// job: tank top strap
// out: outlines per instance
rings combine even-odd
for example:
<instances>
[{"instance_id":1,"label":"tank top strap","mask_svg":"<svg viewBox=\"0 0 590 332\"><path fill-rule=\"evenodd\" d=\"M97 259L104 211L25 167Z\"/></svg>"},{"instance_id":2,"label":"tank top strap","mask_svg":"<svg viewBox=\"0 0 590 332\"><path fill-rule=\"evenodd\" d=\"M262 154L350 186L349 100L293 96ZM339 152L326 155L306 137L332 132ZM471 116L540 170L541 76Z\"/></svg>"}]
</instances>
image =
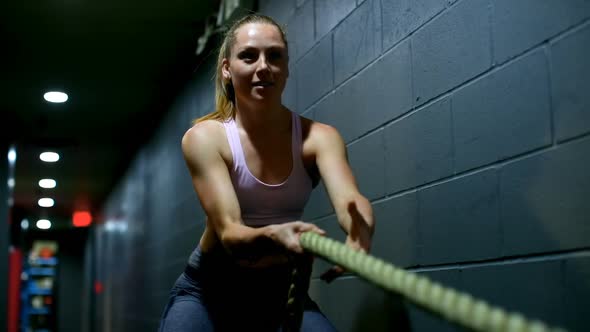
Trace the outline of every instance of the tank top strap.
<instances>
[{"instance_id":1,"label":"tank top strap","mask_svg":"<svg viewBox=\"0 0 590 332\"><path fill-rule=\"evenodd\" d=\"M236 123L234 119L229 119L223 123L225 128L226 134L230 148L232 153L233 163L233 169L236 170L243 164L245 163L244 155L241 143L239 137L239 135Z\"/></svg>"},{"instance_id":2,"label":"tank top strap","mask_svg":"<svg viewBox=\"0 0 590 332\"><path fill-rule=\"evenodd\" d=\"M293 162L293 166L303 167L302 154L302 132L301 121L299 116L296 112L292 112L292 146Z\"/></svg>"}]
</instances>

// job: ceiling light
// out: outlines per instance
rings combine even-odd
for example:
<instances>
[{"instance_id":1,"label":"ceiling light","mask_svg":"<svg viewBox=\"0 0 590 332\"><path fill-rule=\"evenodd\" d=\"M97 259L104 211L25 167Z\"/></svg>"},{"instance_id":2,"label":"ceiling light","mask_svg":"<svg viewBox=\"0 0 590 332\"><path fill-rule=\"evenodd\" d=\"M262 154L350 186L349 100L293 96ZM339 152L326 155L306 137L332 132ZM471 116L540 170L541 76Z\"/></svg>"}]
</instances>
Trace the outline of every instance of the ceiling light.
<instances>
[{"instance_id":1,"label":"ceiling light","mask_svg":"<svg viewBox=\"0 0 590 332\"><path fill-rule=\"evenodd\" d=\"M44 99L49 102L56 103L62 103L67 101L69 96L65 93L57 91L52 91L44 94Z\"/></svg>"},{"instance_id":2,"label":"ceiling light","mask_svg":"<svg viewBox=\"0 0 590 332\"><path fill-rule=\"evenodd\" d=\"M39 186L43 188L49 189L57 187L56 186L56 181L52 179L41 179L39 182Z\"/></svg>"},{"instance_id":3,"label":"ceiling light","mask_svg":"<svg viewBox=\"0 0 590 332\"><path fill-rule=\"evenodd\" d=\"M52 207L54 204L54 200L50 198L42 198L38 200L38 205L42 207Z\"/></svg>"},{"instance_id":4,"label":"ceiling light","mask_svg":"<svg viewBox=\"0 0 590 332\"><path fill-rule=\"evenodd\" d=\"M16 162L17 156L16 151L14 147L12 147L9 149L8 156L8 160L10 164L14 164Z\"/></svg>"},{"instance_id":5,"label":"ceiling light","mask_svg":"<svg viewBox=\"0 0 590 332\"><path fill-rule=\"evenodd\" d=\"M55 162L59 160L60 158L59 154L58 154L54 152L44 152L40 154L40 159L45 162Z\"/></svg>"},{"instance_id":6,"label":"ceiling light","mask_svg":"<svg viewBox=\"0 0 590 332\"><path fill-rule=\"evenodd\" d=\"M45 219L39 219L36 224L37 228L46 230L47 229L51 228L51 223L49 220Z\"/></svg>"},{"instance_id":7,"label":"ceiling light","mask_svg":"<svg viewBox=\"0 0 590 332\"><path fill-rule=\"evenodd\" d=\"M9 189L13 189L15 185L15 179L13 178L9 178L7 182Z\"/></svg>"},{"instance_id":8,"label":"ceiling light","mask_svg":"<svg viewBox=\"0 0 590 332\"><path fill-rule=\"evenodd\" d=\"M23 219L21 222L21 227L23 230L27 230L29 227L29 223L28 219Z\"/></svg>"}]
</instances>

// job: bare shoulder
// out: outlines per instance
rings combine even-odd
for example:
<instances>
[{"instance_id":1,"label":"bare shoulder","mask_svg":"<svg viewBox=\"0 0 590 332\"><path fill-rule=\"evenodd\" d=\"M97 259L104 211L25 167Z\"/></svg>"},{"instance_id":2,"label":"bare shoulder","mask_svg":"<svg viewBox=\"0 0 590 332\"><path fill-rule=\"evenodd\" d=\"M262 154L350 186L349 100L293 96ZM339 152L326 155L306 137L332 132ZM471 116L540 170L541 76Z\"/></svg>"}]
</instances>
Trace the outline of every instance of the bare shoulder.
<instances>
[{"instance_id":1,"label":"bare shoulder","mask_svg":"<svg viewBox=\"0 0 590 332\"><path fill-rule=\"evenodd\" d=\"M343 144L342 139L337 129L330 125L308 119L302 117L302 125L304 133L307 132L307 139L311 146L318 148L321 146L330 146L334 144Z\"/></svg>"},{"instance_id":2,"label":"bare shoulder","mask_svg":"<svg viewBox=\"0 0 590 332\"><path fill-rule=\"evenodd\" d=\"M185 132L182 139L182 144L183 150L186 148L193 148L198 147L202 145L209 145L214 144L218 141L218 137L223 133L223 126L220 122L213 120L205 120L194 125Z\"/></svg>"},{"instance_id":3,"label":"bare shoulder","mask_svg":"<svg viewBox=\"0 0 590 332\"><path fill-rule=\"evenodd\" d=\"M225 134L223 125L221 122L213 120L205 120L194 125L189 129L187 130L182 139L182 150L186 159L193 160L200 156L202 157L209 156L216 153L223 154L222 151L224 148L223 143L225 140Z\"/></svg>"}]
</instances>

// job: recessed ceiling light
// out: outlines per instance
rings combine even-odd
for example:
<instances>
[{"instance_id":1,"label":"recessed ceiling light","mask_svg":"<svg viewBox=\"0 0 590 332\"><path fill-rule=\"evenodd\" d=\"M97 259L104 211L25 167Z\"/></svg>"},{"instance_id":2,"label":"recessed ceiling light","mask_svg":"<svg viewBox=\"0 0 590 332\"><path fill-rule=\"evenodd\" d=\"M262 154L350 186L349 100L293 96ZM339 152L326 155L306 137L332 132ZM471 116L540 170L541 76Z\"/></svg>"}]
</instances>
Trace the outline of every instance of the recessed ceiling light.
<instances>
[{"instance_id":1,"label":"recessed ceiling light","mask_svg":"<svg viewBox=\"0 0 590 332\"><path fill-rule=\"evenodd\" d=\"M52 179L41 179L39 182L39 186L43 188L49 189L57 187L56 186L56 181Z\"/></svg>"},{"instance_id":2,"label":"recessed ceiling light","mask_svg":"<svg viewBox=\"0 0 590 332\"><path fill-rule=\"evenodd\" d=\"M46 230L47 229L51 228L51 221L46 219L41 219L36 222L36 224L37 228Z\"/></svg>"},{"instance_id":3,"label":"recessed ceiling light","mask_svg":"<svg viewBox=\"0 0 590 332\"><path fill-rule=\"evenodd\" d=\"M23 219L21 222L21 227L23 230L27 230L29 227L29 220L27 219Z\"/></svg>"},{"instance_id":4,"label":"recessed ceiling light","mask_svg":"<svg viewBox=\"0 0 590 332\"><path fill-rule=\"evenodd\" d=\"M7 183L9 188L9 189L13 189L15 185L15 179L13 178L9 178Z\"/></svg>"},{"instance_id":5,"label":"recessed ceiling light","mask_svg":"<svg viewBox=\"0 0 590 332\"><path fill-rule=\"evenodd\" d=\"M49 102L56 103L62 103L67 101L69 96L65 93L57 91L51 91L44 94L44 99Z\"/></svg>"},{"instance_id":6,"label":"recessed ceiling light","mask_svg":"<svg viewBox=\"0 0 590 332\"><path fill-rule=\"evenodd\" d=\"M14 164L16 162L17 156L16 149L13 147L11 147L8 153L8 160L10 164Z\"/></svg>"},{"instance_id":7,"label":"recessed ceiling light","mask_svg":"<svg viewBox=\"0 0 590 332\"><path fill-rule=\"evenodd\" d=\"M42 198L38 200L38 205L42 207L52 207L54 204L54 200L50 198Z\"/></svg>"},{"instance_id":8,"label":"recessed ceiling light","mask_svg":"<svg viewBox=\"0 0 590 332\"><path fill-rule=\"evenodd\" d=\"M58 154L54 152L44 152L40 154L40 159L45 162L57 162L60 158L59 154Z\"/></svg>"}]
</instances>

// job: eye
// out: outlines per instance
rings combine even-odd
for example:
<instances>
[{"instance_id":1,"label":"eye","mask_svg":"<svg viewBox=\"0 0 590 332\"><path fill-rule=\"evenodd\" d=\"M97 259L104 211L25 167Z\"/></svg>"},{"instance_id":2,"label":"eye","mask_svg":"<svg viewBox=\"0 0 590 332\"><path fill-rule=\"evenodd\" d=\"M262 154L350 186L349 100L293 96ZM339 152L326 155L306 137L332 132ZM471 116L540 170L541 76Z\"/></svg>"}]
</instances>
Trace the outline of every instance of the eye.
<instances>
[{"instance_id":1,"label":"eye","mask_svg":"<svg viewBox=\"0 0 590 332\"><path fill-rule=\"evenodd\" d=\"M276 60L281 59L283 55L282 52L278 51L271 51L268 56L270 60Z\"/></svg>"},{"instance_id":2,"label":"eye","mask_svg":"<svg viewBox=\"0 0 590 332\"><path fill-rule=\"evenodd\" d=\"M249 51L245 51L238 53L238 59L240 59L246 61L246 62L255 61L257 57L256 53Z\"/></svg>"}]
</instances>

